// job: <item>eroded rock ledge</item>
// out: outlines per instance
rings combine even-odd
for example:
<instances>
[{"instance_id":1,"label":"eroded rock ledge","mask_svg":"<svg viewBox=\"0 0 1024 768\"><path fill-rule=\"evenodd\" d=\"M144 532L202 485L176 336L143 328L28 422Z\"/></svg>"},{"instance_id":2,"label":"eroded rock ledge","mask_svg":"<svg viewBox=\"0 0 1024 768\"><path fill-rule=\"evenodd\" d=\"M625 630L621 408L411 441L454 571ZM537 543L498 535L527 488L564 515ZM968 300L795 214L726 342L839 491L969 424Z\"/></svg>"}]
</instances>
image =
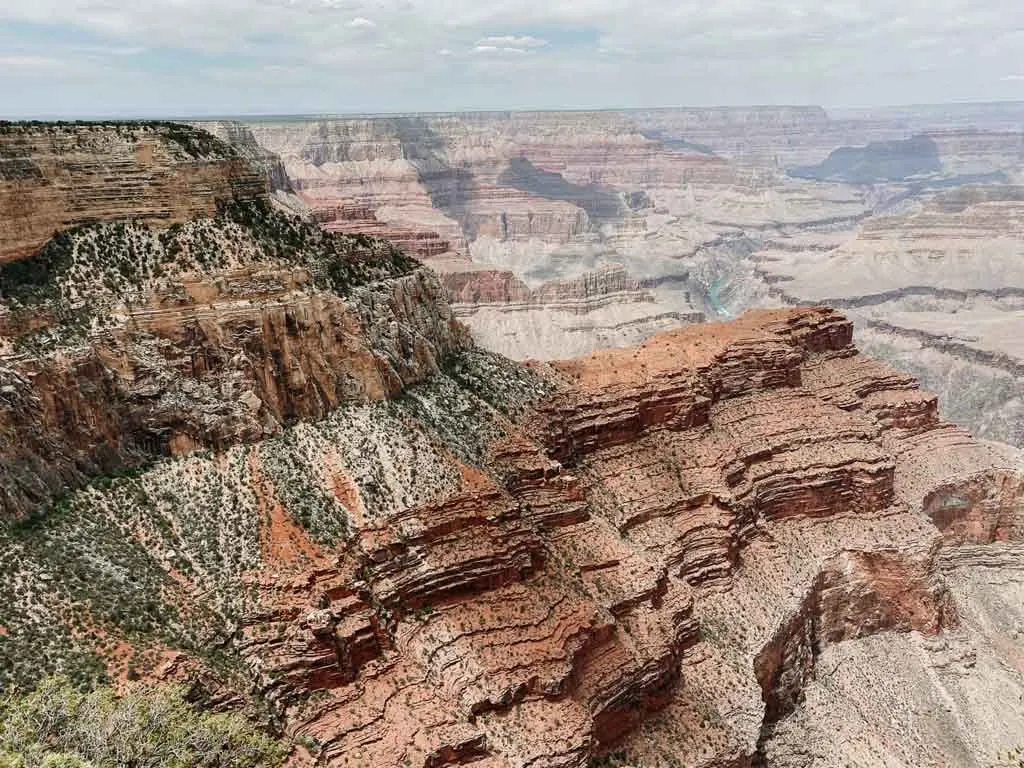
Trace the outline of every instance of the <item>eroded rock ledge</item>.
<instances>
[{"instance_id":1,"label":"eroded rock ledge","mask_svg":"<svg viewBox=\"0 0 1024 768\"><path fill-rule=\"evenodd\" d=\"M168 225L215 213L218 200L262 198L267 192L267 178L249 164L233 149L204 131L174 123L130 122L122 123L0 123L0 264L34 254L56 231L82 223L126 218Z\"/></svg>"},{"instance_id":2,"label":"eroded rock ledge","mask_svg":"<svg viewBox=\"0 0 1024 768\"><path fill-rule=\"evenodd\" d=\"M264 577L261 585L269 611L247 619L243 652L294 731L315 737L324 764L579 766L602 754L620 754L641 765L751 765L760 759L775 724L798 708L819 656L831 645L881 633L912 632L929 637L960 628L957 608L937 564L943 538L932 520L948 531L982 517L1002 532L1019 524L1021 509L1019 455L983 458L987 448L937 421L934 398L918 391L912 380L860 356L850 345L851 325L832 310L812 309L749 314L735 323L663 334L639 346L535 368L555 389L488 448L487 474L444 501L410 509L358 532L347 554L289 584L283 611L280 580ZM918 461L923 451L943 453L942 469Z\"/></svg>"}]
</instances>

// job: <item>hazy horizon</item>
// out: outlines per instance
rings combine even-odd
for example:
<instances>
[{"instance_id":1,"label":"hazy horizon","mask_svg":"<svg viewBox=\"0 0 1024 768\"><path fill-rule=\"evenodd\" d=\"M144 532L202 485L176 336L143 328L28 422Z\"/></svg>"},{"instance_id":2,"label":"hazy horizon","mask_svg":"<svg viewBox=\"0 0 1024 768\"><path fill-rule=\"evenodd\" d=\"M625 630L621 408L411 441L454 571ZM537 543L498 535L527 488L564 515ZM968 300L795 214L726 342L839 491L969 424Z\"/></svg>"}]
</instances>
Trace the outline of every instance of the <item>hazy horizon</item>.
<instances>
[{"instance_id":1,"label":"hazy horizon","mask_svg":"<svg viewBox=\"0 0 1024 768\"><path fill-rule=\"evenodd\" d=\"M257 121L371 118L383 118L410 115L434 116L513 113L518 114L543 113L625 113L646 111L776 109L823 109L831 119L842 119L854 113L884 112L888 110L945 109L962 109L968 112L971 108L988 107L1005 108L1018 107L1024 109L1024 99L1018 100L975 101L865 105L776 104L691 104L632 106L537 108L530 107L512 108L437 110L403 110L372 112L348 111L281 112L277 113L218 113L192 114L158 113L33 114L18 116L8 116L0 112L0 120L13 122L26 121L143 121L147 120L200 121L233 120Z\"/></svg>"},{"instance_id":2,"label":"hazy horizon","mask_svg":"<svg viewBox=\"0 0 1024 768\"><path fill-rule=\"evenodd\" d=\"M1024 69L1018 52L1024 39L1024 5L995 0L910 0L896 10L880 0L816 3L811 0L731 0L711 6L699 3L619 0L527 1L511 4L487 0L454 0L442 7L419 0L159 0L141 4L121 0L0 0L1 117L48 117L363 114L439 112L640 109L667 106L821 105L831 109L1024 100Z\"/></svg>"}]
</instances>

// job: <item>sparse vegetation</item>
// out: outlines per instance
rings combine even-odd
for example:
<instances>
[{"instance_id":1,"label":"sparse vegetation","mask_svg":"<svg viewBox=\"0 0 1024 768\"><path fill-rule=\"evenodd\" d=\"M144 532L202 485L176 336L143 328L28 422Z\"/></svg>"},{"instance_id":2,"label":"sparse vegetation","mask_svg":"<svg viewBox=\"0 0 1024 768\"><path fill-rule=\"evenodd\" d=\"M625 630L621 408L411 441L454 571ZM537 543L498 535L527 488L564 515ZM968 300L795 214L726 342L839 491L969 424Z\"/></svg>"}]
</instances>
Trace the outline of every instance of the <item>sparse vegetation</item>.
<instances>
[{"instance_id":1,"label":"sparse vegetation","mask_svg":"<svg viewBox=\"0 0 1024 768\"><path fill-rule=\"evenodd\" d=\"M419 265L385 241L331 233L273 208L269 202L257 199L221 203L217 216L160 229L135 220L84 224L56 233L35 256L0 265L0 301L14 311L48 312L54 322L21 341L21 346L38 351L85 337L88 333L110 324L111 307L144 304L154 290L176 292L176 280L187 275L199 277L227 269L255 265L307 272L312 288L343 295L368 282L406 274Z\"/></svg>"},{"instance_id":2,"label":"sparse vegetation","mask_svg":"<svg viewBox=\"0 0 1024 768\"><path fill-rule=\"evenodd\" d=\"M87 148L89 141L99 137L108 138L112 135L133 141L149 136L175 144L186 157L198 160L232 159L237 157L235 148L202 129L183 123L155 120L105 121L79 121L0 121L0 136L37 136L42 133L58 136L64 136L80 148Z\"/></svg>"},{"instance_id":3,"label":"sparse vegetation","mask_svg":"<svg viewBox=\"0 0 1024 768\"><path fill-rule=\"evenodd\" d=\"M510 417L519 417L529 404L550 394L553 386L535 372L498 354L474 347L449 357L444 364L444 372L461 386L489 404L499 412Z\"/></svg>"},{"instance_id":4,"label":"sparse vegetation","mask_svg":"<svg viewBox=\"0 0 1024 768\"><path fill-rule=\"evenodd\" d=\"M0 696L0 767L11 768L272 768L282 765L289 749L284 744L260 732L239 715L202 713L189 704L179 689L133 686L121 697L104 686L87 693L78 692L67 679L50 679L28 694L12 691Z\"/></svg>"},{"instance_id":5,"label":"sparse vegetation","mask_svg":"<svg viewBox=\"0 0 1024 768\"><path fill-rule=\"evenodd\" d=\"M179 648L217 665L236 663L228 645L223 653L210 651L227 639L252 602L243 577L263 566L266 504L279 503L316 543L332 547L346 547L356 513L370 521L449 496L463 481L452 452L478 467L489 440L501 438L508 423L497 411L444 374L413 387L398 401L344 404L319 423L301 423L253 447L237 446L217 455L199 453L141 468L107 473L54 506L16 524L0 525L0 602L5 608L0 635L0 684L30 685L47 673L63 673L81 685L108 681L111 644L122 641L141 652L131 674L144 676L146 648Z\"/></svg>"}]
</instances>

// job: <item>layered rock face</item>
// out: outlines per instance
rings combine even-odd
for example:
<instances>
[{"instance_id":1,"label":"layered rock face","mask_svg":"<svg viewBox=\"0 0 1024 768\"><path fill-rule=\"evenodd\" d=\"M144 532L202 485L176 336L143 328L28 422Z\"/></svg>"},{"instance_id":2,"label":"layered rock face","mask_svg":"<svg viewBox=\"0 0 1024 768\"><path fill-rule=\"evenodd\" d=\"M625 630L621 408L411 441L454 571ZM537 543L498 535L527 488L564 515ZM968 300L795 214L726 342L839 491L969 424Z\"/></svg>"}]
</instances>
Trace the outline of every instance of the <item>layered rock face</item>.
<instances>
[{"instance_id":1,"label":"layered rock face","mask_svg":"<svg viewBox=\"0 0 1024 768\"><path fill-rule=\"evenodd\" d=\"M261 439L299 420L321 418L347 399L382 399L437 371L440 360L465 343L466 335L442 300L436 277L385 243L331 235L272 209L262 177L216 138L186 126L30 126L10 127L7 136L35 136L45 147L28 156L31 165L53 169L55 180L33 176L9 180L8 193L31 198L41 188L53 192L73 183L49 208L33 209L29 230L86 216L94 221L61 231L19 259L0 265L0 475L0 516L21 517L92 476L170 454ZM114 164L107 152L132 146L149 156L147 176L131 163ZM52 156L56 145L75 140L96 142L88 162L78 163L75 154ZM195 152L218 150L230 161L179 163L183 141ZM0 246L11 254L28 247L21 228L1 233ZM92 187L87 174L107 173ZM187 174L211 174L209 184Z\"/></svg>"},{"instance_id":2,"label":"layered rock face","mask_svg":"<svg viewBox=\"0 0 1024 768\"><path fill-rule=\"evenodd\" d=\"M861 342L873 351L916 373L942 396L947 415L971 428L975 434L1019 444L1024 440L1019 379L1024 354L1014 329L1020 325L1024 278L1021 268L1024 204L1019 186L970 186L936 193L900 212L867 220L853 236L821 238L802 237L776 241L775 246L754 256L779 299L792 303L822 302L845 309L861 324Z\"/></svg>"},{"instance_id":3,"label":"layered rock face","mask_svg":"<svg viewBox=\"0 0 1024 768\"><path fill-rule=\"evenodd\" d=\"M218 201L240 198L253 199L265 194L267 182L257 169L252 168L228 146L205 133L183 125L134 123L112 124L9 124L0 125L0 262L14 260L35 252L57 231L73 224L130 217L141 220L162 223L182 222L203 214L213 215Z\"/></svg>"},{"instance_id":4,"label":"layered rock face","mask_svg":"<svg viewBox=\"0 0 1024 768\"><path fill-rule=\"evenodd\" d=\"M779 298L752 255L761 250L826 250L836 246L836 232L850 234L875 215L901 214L945 188L973 183L1002 184L1016 180L1021 170L1021 139L1013 107L980 106L829 115L815 107L656 110L590 113L498 113L262 122L233 128L241 147L255 141L280 160L301 201L324 226L337 231L381 235L393 239L404 251L426 260L456 288L456 310L482 345L517 358L555 359L607 346L634 343L654 333L699 319L728 319L746 308L778 304ZM621 267L648 292L602 292L600 300L568 310L557 300L549 305L537 297L559 294L566 282L575 281L574 294L597 282L609 285L600 270ZM535 298L526 304L514 290L506 302L492 300L496 279L525 284ZM967 405L948 414L977 430L978 407ZM939 384L946 372L929 368L927 380L946 395L953 390ZM907 237L903 233L885 232L890 242ZM832 282L818 275L817 287L828 288Z\"/></svg>"},{"instance_id":5,"label":"layered rock face","mask_svg":"<svg viewBox=\"0 0 1024 768\"><path fill-rule=\"evenodd\" d=\"M2 270L0 441L4 511L0 518L0 680L26 684L57 670L86 683L106 677L187 682L197 700L251 708L295 745L294 763L328 766L671 766L928 765L986 766L1024 741L1024 675L1016 652L1024 565L1024 456L1012 447L978 441L940 419L937 400L905 375L856 351L853 322L825 307L757 310L730 322L689 326L571 359L521 365L475 346L445 296L528 307L542 301L574 316L623 293L644 304L660 286L608 268L589 279L530 286L499 270L460 283L455 270L439 279L385 242L327 232L244 196L174 227L122 220L72 228Z\"/></svg>"},{"instance_id":6,"label":"layered rock face","mask_svg":"<svg viewBox=\"0 0 1024 768\"><path fill-rule=\"evenodd\" d=\"M42 356L18 355L0 366L4 394L0 404L4 463L0 513L22 516L40 502L82 482L85 477L160 456L263 439L300 420L321 418L348 399L382 399L438 371L439 360L461 346L467 335L441 300L441 289L433 275L424 270L356 289L348 298L309 294L309 273L252 268L220 274L213 285L193 279L168 285L168 293L149 297L149 306L132 308L126 313L129 325L88 343ZM381 316L380 305L392 309Z\"/></svg>"},{"instance_id":7,"label":"layered rock face","mask_svg":"<svg viewBox=\"0 0 1024 768\"><path fill-rule=\"evenodd\" d=\"M1022 175L1020 105L1006 104L834 112L812 107L641 110L631 112L462 114L253 123L251 130L259 145L278 156L303 202L324 225L337 231L385 235L430 264L454 291L455 309L480 344L516 358L556 359L612 345L632 344L654 333L703 319L723 321L753 307L824 300L853 314L870 351L914 372L941 395L947 417L983 436L1022 444L1019 389L999 353L1013 318L1013 278L1002 265L1014 259L1014 190ZM971 293L976 279L964 275L977 260L981 274L996 274L1008 291L993 299ZM875 303L868 319L854 305L895 290L916 297ZM949 195L983 196L969 215L949 210ZM617 290L606 274L620 268L645 291ZM929 298L936 281L960 292L957 298ZM568 307L559 297L570 282L572 294L592 297Z\"/></svg>"},{"instance_id":8,"label":"layered rock face","mask_svg":"<svg viewBox=\"0 0 1024 768\"><path fill-rule=\"evenodd\" d=\"M733 161L645 126L642 115L608 112L475 114L253 123L246 127L261 145L281 158L294 188L319 221L331 230L386 236L462 286L479 277L483 286L460 294L458 311L482 343L505 354L552 359L612 344L632 343L664 328L706 316L728 316L731 307L753 298L740 291L725 298L716 287L722 257L748 248L744 229L844 220L864 215L867 198L838 184L821 195L809 194L807 183L785 178L777 168ZM597 269L623 265L633 280L651 282L651 293L641 301L628 291L597 303L586 314L536 300L528 309L515 299L507 307L488 301L477 304L466 297L490 292L491 270L509 271L541 296L562 290L543 283L577 281L580 287L603 279Z\"/></svg>"},{"instance_id":9,"label":"layered rock face","mask_svg":"<svg viewBox=\"0 0 1024 768\"><path fill-rule=\"evenodd\" d=\"M597 344L602 347L619 346L638 342L658 331L705 319L703 312L691 309L679 311L664 307L658 300L655 280L636 280L620 265L607 264L574 279L548 281L532 289L511 272L476 265L452 263L440 276L457 316L470 323L477 342L488 349L500 349L514 358L525 359L546 355L553 346L565 354L583 354Z\"/></svg>"}]
</instances>

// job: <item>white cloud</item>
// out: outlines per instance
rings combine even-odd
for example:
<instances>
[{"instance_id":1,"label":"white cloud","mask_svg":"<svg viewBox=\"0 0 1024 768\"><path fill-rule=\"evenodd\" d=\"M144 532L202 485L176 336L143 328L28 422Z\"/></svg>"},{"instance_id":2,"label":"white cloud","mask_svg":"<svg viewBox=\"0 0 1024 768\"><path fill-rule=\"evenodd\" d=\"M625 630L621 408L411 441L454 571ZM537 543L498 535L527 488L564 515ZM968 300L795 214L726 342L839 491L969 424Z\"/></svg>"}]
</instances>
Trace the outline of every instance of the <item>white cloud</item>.
<instances>
[{"instance_id":1,"label":"white cloud","mask_svg":"<svg viewBox=\"0 0 1024 768\"><path fill-rule=\"evenodd\" d=\"M531 52L522 48L506 47L502 47L491 45L477 45L471 49L471 53L479 55L504 55L508 54L515 55L524 55Z\"/></svg>"},{"instance_id":2,"label":"white cloud","mask_svg":"<svg viewBox=\"0 0 1024 768\"><path fill-rule=\"evenodd\" d=\"M477 47L515 48L522 49L539 48L547 45L548 41L531 36L518 36L505 35L501 36L490 36L482 39L477 43Z\"/></svg>"},{"instance_id":3,"label":"white cloud","mask_svg":"<svg viewBox=\"0 0 1024 768\"><path fill-rule=\"evenodd\" d=\"M902 0L895 11L890 0L646 0L641 13L633 0L330 0L0 0L0 58L36 57L17 66L5 66L0 81L0 104L5 111L24 109L27 92L9 85L29 70L44 84L49 70L54 91L28 94L41 101L63 91L62 67L96 61L94 90L78 85L74 103L104 103L122 108L160 95L168 111L207 105L210 111L268 106L278 111L432 108L761 102L845 104L1019 98L1020 64L1024 3L1007 0ZM233 70L238 88L219 90L201 80L202 71ZM451 66L451 56L472 61L465 69ZM384 29L392 49L375 48Z\"/></svg>"},{"instance_id":4,"label":"white cloud","mask_svg":"<svg viewBox=\"0 0 1024 768\"><path fill-rule=\"evenodd\" d=\"M547 46L548 41L532 36L494 35L481 38L471 50L472 54L497 55L507 55L520 56L528 54Z\"/></svg>"}]
</instances>

